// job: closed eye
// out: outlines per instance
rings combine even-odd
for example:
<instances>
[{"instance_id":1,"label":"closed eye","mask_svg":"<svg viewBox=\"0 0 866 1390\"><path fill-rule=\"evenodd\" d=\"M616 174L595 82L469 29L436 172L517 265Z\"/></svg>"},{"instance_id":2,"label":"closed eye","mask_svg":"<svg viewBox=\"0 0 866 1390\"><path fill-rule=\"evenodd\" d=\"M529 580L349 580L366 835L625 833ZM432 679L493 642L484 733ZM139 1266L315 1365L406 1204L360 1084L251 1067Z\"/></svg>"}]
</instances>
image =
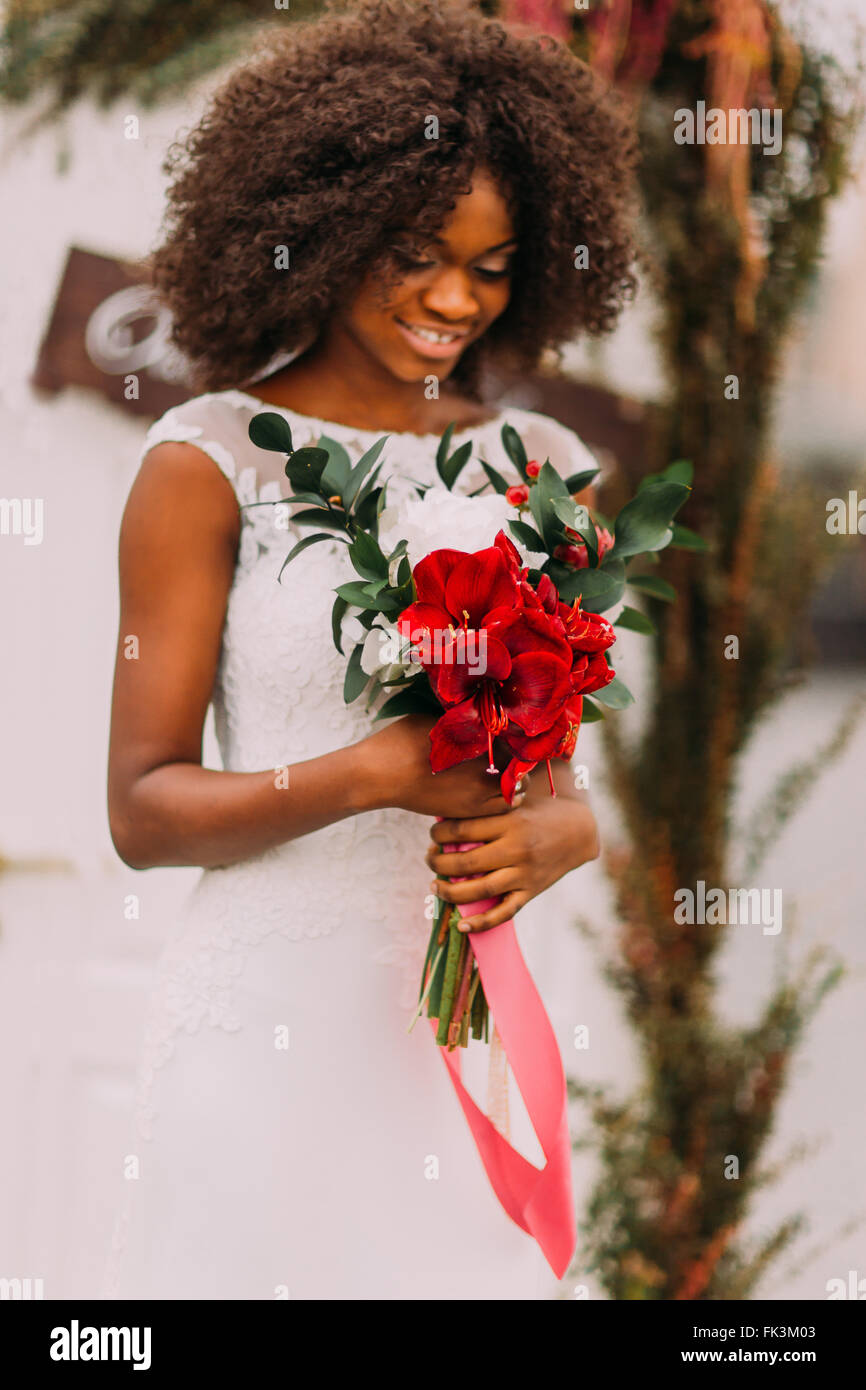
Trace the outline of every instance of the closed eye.
<instances>
[{"instance_id":1,"label":"closed eye","mask_svg":"<svg viewBox=\"0 0 866 1390\"><path fill-rule=\"evenodd\" d=\"M475 273L483 278L487 280L497 280L505 278L511 275L512 271L512 267L510 263L503 267L496 268L479 266L475 268Z\"/></svg>"},{"instance_id":2,"label":"closed eye","mask_svg":"<svg viewBox=\"0 0 866 1390\"><path fill-rule=\"evenodd\" d=\"M417 252L404 246L393 245L388 248L404 267L408 270L419 272L434 268L437 264L436 260L426 259ZM496 281L509 277L512 272L512 262L510 258L505 264L500 266L485 266L479 265L474 267L473 273L487 281Z\"/></svg>"}]
</instances>

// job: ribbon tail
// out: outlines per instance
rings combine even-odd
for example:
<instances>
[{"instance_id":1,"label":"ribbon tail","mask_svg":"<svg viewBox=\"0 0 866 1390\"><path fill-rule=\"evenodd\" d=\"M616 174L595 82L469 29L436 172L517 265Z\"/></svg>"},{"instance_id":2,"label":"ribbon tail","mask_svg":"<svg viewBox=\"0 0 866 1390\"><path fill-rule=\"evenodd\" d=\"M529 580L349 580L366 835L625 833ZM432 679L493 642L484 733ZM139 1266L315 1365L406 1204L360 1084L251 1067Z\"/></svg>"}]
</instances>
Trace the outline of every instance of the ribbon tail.
<instances>
[{"instance_id":1,"label":"ribbon tail","mask_svg":"<svg viewBox=\"0 0 866 1390\"><path fill-rule=\"evenodd\" d=\"M495 1021L489 1049L488 1084L486 1113L496 1129L506 1140L510 1140L508 1069L507 1059Z\"/></svg>"},{"instance_id":2,"label":"ribbon tail","mask_svg":"<svg viewBox=\"0 0 866 1390\"><path fill-rule=\"evenodd\" d=\"M482 984L505 1053L546 1161L540 1170L516 1150L470 1096L462 1081L458 1049L440 1048L493 1190L507 1214L536 1240L557 1277L562 1279L571 1262L577 1240L571 1172L571 1147L568 1123L566 1082L561 1058L552 1026L520 950L512 919L488 931L470 933L469 941L477 962ZM460 914L468 917L493 905L494 899L459 906Z\"/></svg>"}]
</instances>

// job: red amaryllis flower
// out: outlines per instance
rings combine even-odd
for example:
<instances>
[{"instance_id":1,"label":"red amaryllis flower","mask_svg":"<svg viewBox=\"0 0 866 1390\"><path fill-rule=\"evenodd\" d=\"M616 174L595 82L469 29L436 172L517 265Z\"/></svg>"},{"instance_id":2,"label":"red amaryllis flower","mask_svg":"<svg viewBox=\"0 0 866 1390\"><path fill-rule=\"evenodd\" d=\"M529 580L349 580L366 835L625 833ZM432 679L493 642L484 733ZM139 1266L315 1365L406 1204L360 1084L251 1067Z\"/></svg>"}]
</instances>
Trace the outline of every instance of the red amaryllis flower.
<instances>
[{"instance_id":1,"label":"red amaryllis flower","mask_svg":"<svg viewBox=\"0 0 866 1390\"><path fill-rule=\"evenodd\" d=\"M616 638L606 619L560 601L554 584L545 573L532 586L518 550L504 532L499 532L492 547L472 554L446 549L433 552L413 569L417 599L398 618L398 629L415 644L432 636L419 653L433 692L445 710L431 731L431 768L437 772L486 753L494 773L493 740L499 737L512 756L501 780L503 794L510 803L518 780L541 761L546 761L553 791L550 759L572 757L582 716L582 695L601 689L615 677L603 654Z\"/></svg>"},{"instance_id":2,"label":"red amaryllis flower","mask_svg":"<svg viewBox=\"0 0 866 1390\"><path fill-rule=\"evenodd\" d=\"M503 737L503 741L514 755L503 773L501 785L504 798L511 804L516 785L524 774L531 771L542 761L547 761L551 790L555 795L549 763L552 757L570 759L574 752L582 716L582 695L571 697L550 729L540 735L530 736L511 724Z\"/></svg>"},{"instance_id":3,"label":"red amaryllis flower","mask_svg":"<svg viewBox=\"0 0 866 1390\"><path fill-rule=\"evenodd\" d=\"M520 574L523 568L520 554L513 542L501 529L494 538L494 545L503 555L510 571L516 578Z\"/></svg>"},{"instance_id":4,"label":"red amaryllis flower","mask_svg":"<svg viewBox=\"0 0 866 1390\"><path fill-rule=\"evenodd\" d=\"M605 650L611 646L617 638L611 623L601 616L581 610L578 602L570 606L561 602L558 605L558 615L563 624L565 635L573 650L581 652L597 652Z\"/></svg>"},{"instance_id":5,"label":"red amaryllis flower","mask_svg":"<svg viewBox=\"0 0 866 1390\"><path fill-rule=\"evenodd\" d=\"M504 644L513 656L526 652L546 651L554 655L568 667L572 661L572 650L560 624L550 617L541 606L530 608L492 610L488 617L488 632Z\"/></svg>"},{"instance_id":6,"label":"red amaryllis flower","mask_svg":"<svg viewBox=\"0 0 866 1390\"><path fill-rule=\"evenodd\" d=\"M501 550L496 546L471 554L445 549L434 551L417 564L413 572L417 598L401 615L398 621L399 631L412 642L419 642L423 636L451 636L460 628L481 629L484 625L487 613L494 608L511 606L520 598L517 583ZM422 663L428 664L422 651Z\"/></svg>"},{"instance_id":7,"label":"red amaryllis flower","mask_svg":"<svg viewBox=\"0 0 866 1390\"><path fill-rule=\"evenodd\" d=\"M446 661L429 672L433 688L440 701L451 706L431 730L431 767L436 773L469 758L488 752L490 770L494 770L493 740L513 724L525 735L541 734L555 723L571 692L571 672L568 664L550 651L538 648L510 653L505 643L512 634L504 633L504 642L490 629L487 633L487 661L474 666L465 660Z\"/></svg>"},{"instance_id":8,"label":"red amaryllis flower","mask_svg":"<svg viewBox=\"0 0 866 1390\"><path fill-rule=\"evenodd\" d=\"M533 761L524 761L513 757L509 762L501 776L501 789L503 797L508 804L512 803L517 786L523 776L534 769L537 764Z\"/></svg>"},{"instance_id":9,"label":"red amaryllis flower","mask_svg":"<svg viewBox=\"0 0 866 1390\"><path fill-rule=\"evenodd\" d=\"M578 655L572 670L572 687L575 693L590 694L602 689L614 679L615 671L609 666L603 652Z\"/></svg>"}]
</instances>

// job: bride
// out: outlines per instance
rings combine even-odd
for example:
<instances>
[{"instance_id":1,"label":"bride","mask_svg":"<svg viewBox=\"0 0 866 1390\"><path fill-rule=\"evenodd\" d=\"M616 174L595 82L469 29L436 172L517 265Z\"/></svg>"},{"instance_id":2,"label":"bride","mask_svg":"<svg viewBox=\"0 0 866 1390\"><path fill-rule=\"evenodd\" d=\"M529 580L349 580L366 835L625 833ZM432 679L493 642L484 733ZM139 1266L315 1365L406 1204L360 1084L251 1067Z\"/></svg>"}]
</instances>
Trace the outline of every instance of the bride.
<instances>
[{"instance_id":1,"label":"bride","mask_svg":"<svg viewBox=\"0 0 866 1390\"><path fill-rule=\"evenodd\" d=\"M528 778L509 809L480 758L434 776L428 765L430 719L415 715L372 726L361 701L346 707L329 621L334 587L347 578L343 546L319 543L277 575L297 531L276 525L273 503L286 493L280 458L251 444L247 425L264 408L287 419L297 448L327 435L355 458L383 434L396 497L418 484L439 487L434 452L447 424L476 450L456 489L467 494L485 482L477 457L508 469L499 434L505 420L517 427L529 454L568 475L592 461L580 439L548 417L517 408L491 413L478 394L485 362L527 366L578 332L607 330L631 288L628 198L631 152L622 120L585 68L559 44L510 32L460 4L382 0L291 27L235 71L172 159L167 229L152 268L201 392L150 427L119 538L121 610L111 729L109 788L110 827L117 852L133 869L180 865L203 867L160 960L141 1057L135 1140L106 1281L105 1296L154 1299L537 1298L550 1288L542 1255L496 1203L427 1026L406 1034L429 930L424 907L432 892L453 903L498 896L499 905L470 919L484 932L525 909L544 918L544 890L598 853L594 819L565 762L556 765L557 798L542 778ZM224 771L202 767L202 725L212 702ZM476 851L443 853L445 841L482 841ZM470 887L445 880L482 873Z\"/></svg>"}]
</instances>

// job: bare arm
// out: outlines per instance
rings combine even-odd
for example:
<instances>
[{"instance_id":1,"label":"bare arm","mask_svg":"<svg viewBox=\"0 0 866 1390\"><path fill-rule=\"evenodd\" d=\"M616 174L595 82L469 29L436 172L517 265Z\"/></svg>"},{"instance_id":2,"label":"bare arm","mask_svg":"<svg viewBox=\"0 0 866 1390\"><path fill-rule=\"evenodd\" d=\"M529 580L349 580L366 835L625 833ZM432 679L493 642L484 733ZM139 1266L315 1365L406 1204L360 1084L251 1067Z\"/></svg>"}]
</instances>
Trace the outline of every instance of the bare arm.
<instances>
[{"instance_id":1,"label":"bare arm","mask_svg":"<svg viewBox=\"0 0 866 1390\"><path fill-rule=\"evenodd\" d=\"M289 766L287 778L278 779L273 768L253 773L232 773L201 768L202 733L218 662L227 599L233 578L240 524L237 502L230 483L201 451L186 443L157 444L146 456L130 493L121 528L119 561L121 608L112 708L108 787L109 819L114 846L127 864L136 868L170 865L218 866L243 859L362 811L390 804L425 814L504 814L508 809L479 759L433 777L429 769L427 733L433 721L417 717L396 721L360 743Z\"/></svg>"}]
</instances>

